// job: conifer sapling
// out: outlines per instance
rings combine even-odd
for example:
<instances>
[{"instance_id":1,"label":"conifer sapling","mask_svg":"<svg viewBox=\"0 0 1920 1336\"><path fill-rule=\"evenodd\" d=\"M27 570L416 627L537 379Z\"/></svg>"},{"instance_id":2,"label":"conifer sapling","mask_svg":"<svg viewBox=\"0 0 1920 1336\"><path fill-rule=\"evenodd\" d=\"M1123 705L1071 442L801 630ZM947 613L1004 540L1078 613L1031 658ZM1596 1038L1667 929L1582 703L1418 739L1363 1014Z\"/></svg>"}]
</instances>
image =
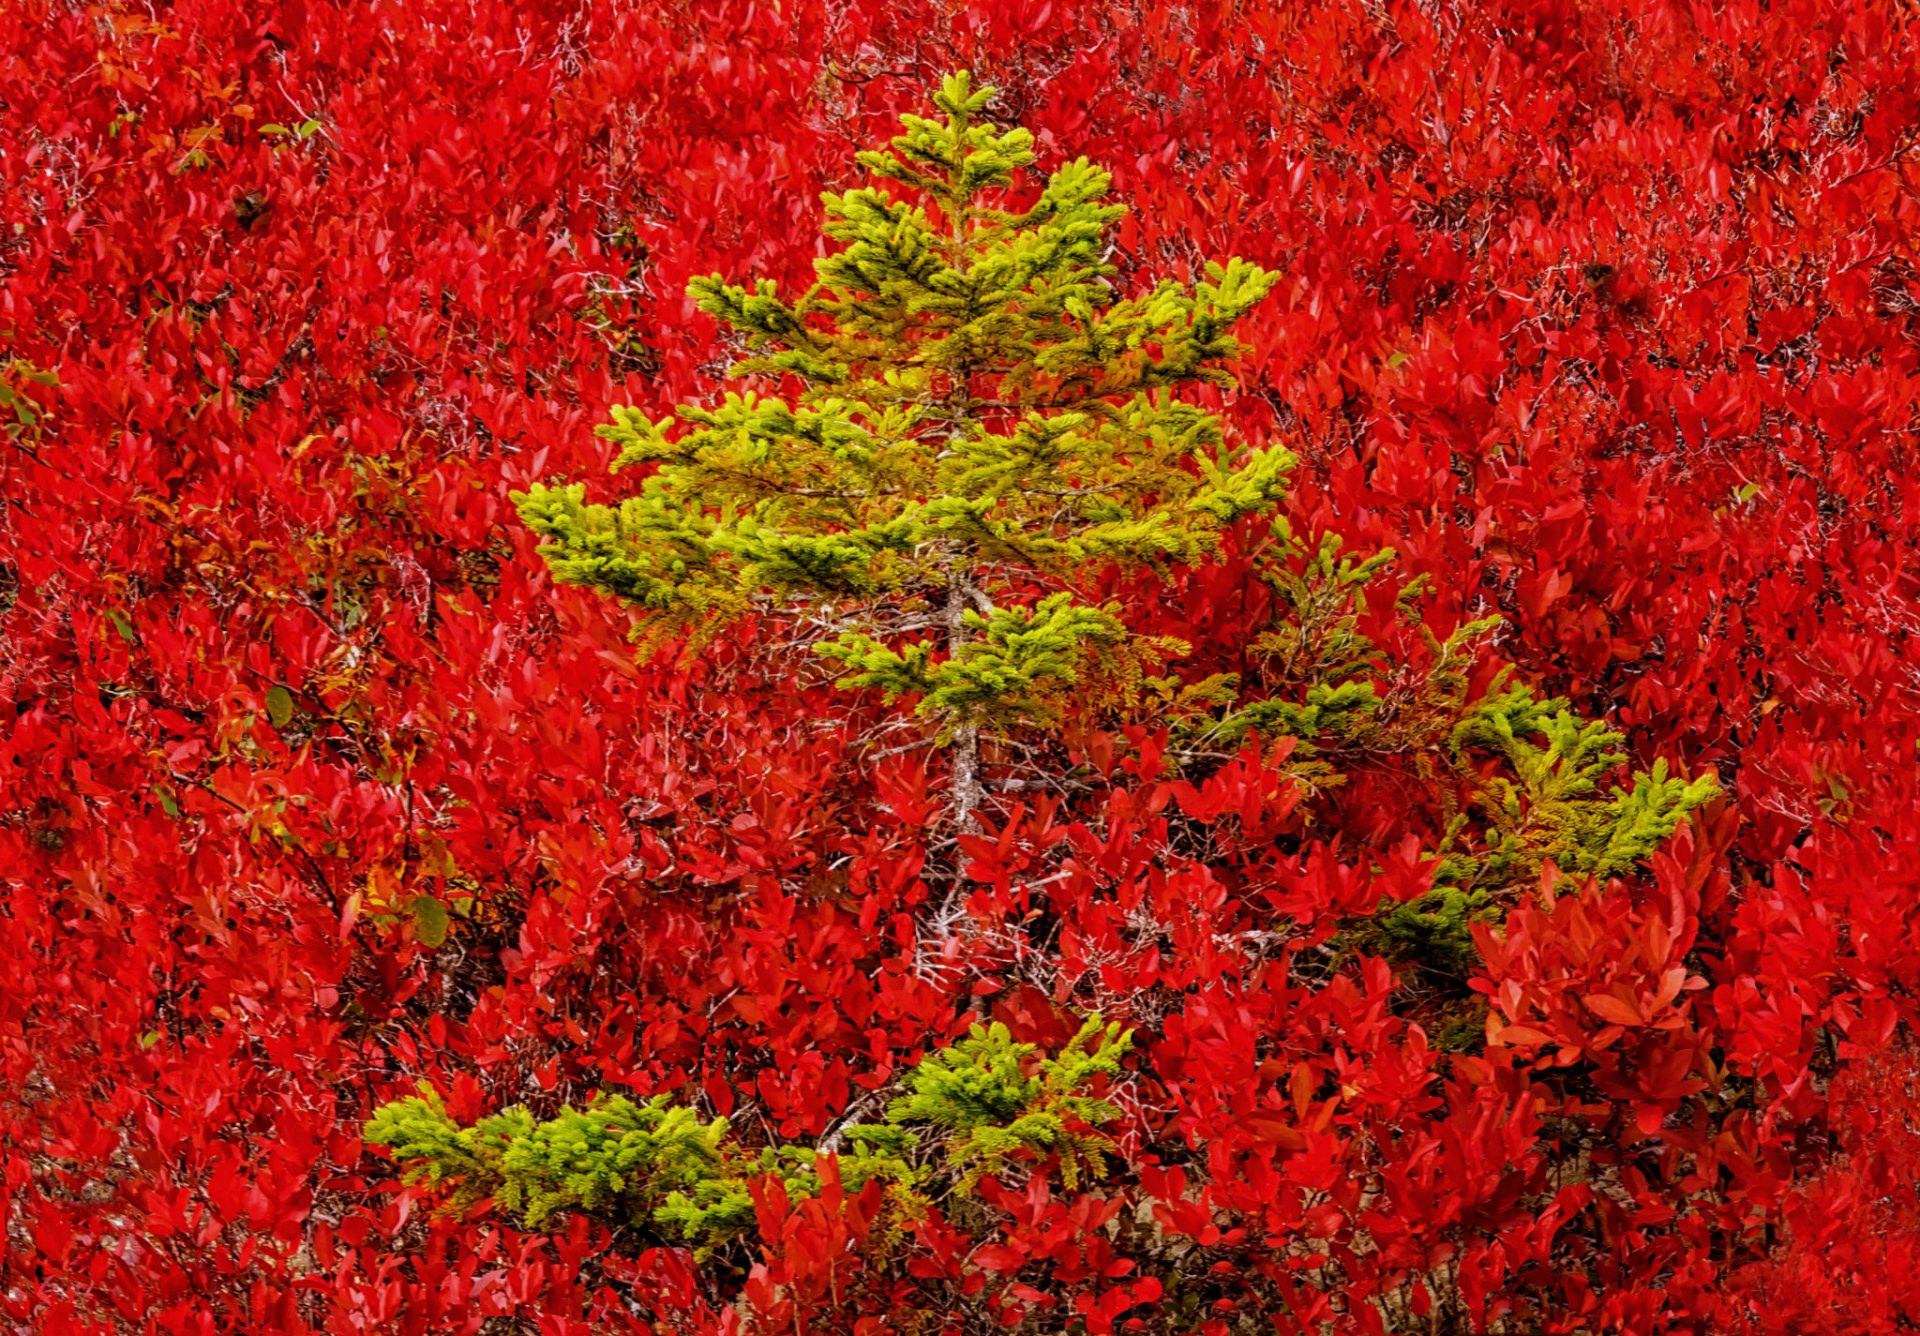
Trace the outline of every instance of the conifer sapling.
<instances>
[{"instance_id":1,"label":"conifer sapling","mask_svg":"<svg viewBox=\"0 0 1920 1336\"><path fill-rule=\"evenodd\" d=\"M876 184L824 196L828 251L810 288L789 298L767 279L743 287L709 276L689 288L700 307L736 331L748 354L732 370L761 384L659 420L619 407L599 433L621 448L613 467L652 466L638 493L618 502L590 502L583 484L538 485L515 499L558 580L604 589L651 610L647 634L698 638L747 613L782 613L826 623L815 650L838 665L840 683L913 700L951 756L948 816L955 832L973 828L984 796L982 738L1057 719L1067 692L1133 678L1146 663L1182 647L1130 638L1114 609L1088 596L1093 576L1114 565L1160 567L1204 559L1233 519L1274 506L1295 461L1285 450L1232 445L1216 415L1178 397L1185 386L1232 383L1224 367L1242 348L1228 331L1274 287L1276 275L1237 258L1213 265L1191 286L1168 280L1130 297L1119 292L1110 235L1125 209L1109 201L1110 175L1083 158L1060 165L1036 190L1021 187L1034 155L1032 134L984 118L995 92L952 74L933 97L940 119L906 116L891 149L857 156Z\"/></svg>"}]
</instances>

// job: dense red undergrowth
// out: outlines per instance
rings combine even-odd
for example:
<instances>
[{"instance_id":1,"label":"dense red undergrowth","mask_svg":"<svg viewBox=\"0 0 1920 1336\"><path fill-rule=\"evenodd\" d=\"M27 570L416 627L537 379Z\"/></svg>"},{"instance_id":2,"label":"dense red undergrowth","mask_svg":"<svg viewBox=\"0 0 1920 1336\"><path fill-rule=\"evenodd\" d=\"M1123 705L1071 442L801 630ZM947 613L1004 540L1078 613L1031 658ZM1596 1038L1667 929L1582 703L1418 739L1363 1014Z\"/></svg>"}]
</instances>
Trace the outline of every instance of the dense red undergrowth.
<instances>
[{"instance_id":1,"label":"dense red undergrowth","mask_svg":"<svg viewBox=\"0 0 1920 1336\"><path fill-rule=\"evenodd\" d=\"M0 53L0 910L7 949L0 999L0 1313L15 1332L935 1331L985 1319L1041 1331L1892 1332L1920 1325L1912 1016L1920 974L1917 368L1920 49L1906 6L1846 0L1458 4L523 3L68 5L14 4ZM1311 943L1418 875L1385 788L1254 877L1243 863L1168 854L1171 820L1278 838L1292 818L1284 791L1246 757L1187 791L1146 763L1152 732L1079 739L1107 781L1074 801L1003 806L967 855L983 892L1058 923L1040 967L989 953L916 968L910 921L937 804L938 760L866 744L874 706L793 679L748 635L687 664L635 661L616 605L549 584L506 495L550 474L598 475L608 405L666 406L716 385L715 331L682 295L696 273L804 275L817 239L818 195L948 68L990 76L1049 161L1089 152L1132 206L1120 263L1166 273L1233 252L1284 274L1254 318L1231 421L1299 453L1291 522L1434 578L1442 623L1499 611L1498 658L1626 734L1636 761L1718 772L1727 793L1632 880L1532 897L1480 943L1490 1039L1445 1053L1390 967L1358 957L1318 976L1270 942L1282 927ZM358 1141L368 1110L428 1077L460 1113L671 1089L755 1135L811 1139L977 1015L1055 1043L1094 1007L1140 1028L1121 1176L1103 1187L988 1182L999 1224L977 1236L929 1222L874 1263L862 1198L761 1203L761 1250L729 1271L673 1250L624 1251L583 1219L532 1235L491 1214L437 1215ZM1232 557L1173 588L1120 588L1136 626L1219 646L1248 623L1248 579ZM945 1285L978 1306L931 1314L909 1291Z\"/></svg>"}]
</instances>

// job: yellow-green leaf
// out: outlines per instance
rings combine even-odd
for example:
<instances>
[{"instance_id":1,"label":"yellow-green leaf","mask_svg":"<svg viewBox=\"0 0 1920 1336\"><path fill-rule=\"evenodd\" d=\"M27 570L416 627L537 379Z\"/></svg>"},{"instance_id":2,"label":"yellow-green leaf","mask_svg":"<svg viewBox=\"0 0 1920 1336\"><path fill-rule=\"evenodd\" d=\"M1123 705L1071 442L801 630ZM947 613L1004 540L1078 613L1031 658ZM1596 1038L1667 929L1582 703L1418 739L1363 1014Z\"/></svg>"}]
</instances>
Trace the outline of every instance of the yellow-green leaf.
<instances>
[{"instance_id":1,"label":"yellow-green leaf","mask_svg":"<svg viewBox=\"0 0 1920 1336\"><path fill-rule=\"evenodd\" d=\"M415 938L424 946L436 948L443 944L447 938L450 922L448 910L435 896L422 894L415 899L412 906L415 928Z\"/></svg>"}]
</instances>

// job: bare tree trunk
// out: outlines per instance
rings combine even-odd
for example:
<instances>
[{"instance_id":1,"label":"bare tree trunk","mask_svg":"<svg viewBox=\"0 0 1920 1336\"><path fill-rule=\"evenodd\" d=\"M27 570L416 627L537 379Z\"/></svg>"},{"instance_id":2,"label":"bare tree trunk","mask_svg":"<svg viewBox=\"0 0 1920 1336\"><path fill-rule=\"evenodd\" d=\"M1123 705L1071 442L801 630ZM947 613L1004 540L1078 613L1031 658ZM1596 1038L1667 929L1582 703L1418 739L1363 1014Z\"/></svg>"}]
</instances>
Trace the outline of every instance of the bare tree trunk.
<instances>
[{"instance_id":1,"label":"bare tree trunk","mask_svg":"<svg viewBox=\"0 0 1920 1336\"><path fill-rule=\"evenodd\" d=\"M979 828L976 812L985 797L979 774L979 731L975 724L961 724L954 729L951 750L951 772L948 808L953 835L976 833ZM957 567L950 574L945 612L949 655L958 655L966 641L964 616L969 602L968 580Z\"/></svg>"},{"instance_id":2,"label":"bare tree trunk","mask_svg":"<svg viewBox=\"0 0 1920 1336\"><path fill-rule=\"evenodd\" d=\"M948 836L954 847L946 871L947 885L933 917L926 925L918 954L926 959L928 947L956 936L969 918L966 911L967 885L964 875L965 856L958 846L958 837L980 831L978 813L986 794L980 778L980 741L978 725L963 722L953 728L949 745L950 769L947 798ZM948 654L959 655L967 642L966 613L974 590L957 562L949 571L947 601L943 610L947 633Z\"/></svg>"}]
</instances>

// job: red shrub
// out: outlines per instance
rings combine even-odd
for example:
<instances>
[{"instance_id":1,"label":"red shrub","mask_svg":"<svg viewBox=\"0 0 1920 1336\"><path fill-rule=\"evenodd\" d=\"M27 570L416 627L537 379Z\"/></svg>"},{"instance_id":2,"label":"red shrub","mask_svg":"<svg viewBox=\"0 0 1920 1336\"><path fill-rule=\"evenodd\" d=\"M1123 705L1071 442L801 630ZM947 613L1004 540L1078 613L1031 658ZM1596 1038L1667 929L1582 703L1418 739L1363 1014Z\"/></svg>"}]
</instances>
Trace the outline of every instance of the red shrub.
<instances>
[{"instance_id":1,"label":"red shrub","mask_svg":"<svg viewBox=\"0 0 1920 1336\"><path fill-rule=\"evenodd\" d=\"M1912 1065L1903 1036L1920 980L1920 671L1916 52L1908 9L1866 0L1421 4L685 3L22 3L0 45L0 857L10 967L0 991L0 1312L20 1332L250 1332L1159 1330L1899 1331L1915 1326ZM614 605L550 586L506 497L536 478L601 472L593 426L616 401L658 408L712 391L723 359L683 292L692 274L804 274L823 188L954 64L991 76L1050 162L1087 152L1116 170L1126 278L1236 252L1286 275L1252 327L1232 424L1297 451L1293 529L1400 553L1394 581L1430 576L1435 631L1499 612L1498 658L1626 734L1635 762L1718 773L1728 796L1628 883L1558 883L1477 930L1485 1011L1444 1011L1417 975L1344 945L1352 916L1426 890L1434 804L1413 770L1385 770L1334 796L1311 828L1270 751L1185 780L1163 774L1152 730L1076 735L1091 791L1004 809L963 851L982 909L1038 927L940 960L913 952L940 776L867 740L878 707L794 679L752 634L684 662L635 662ZM519 1101L547 1111L599 1088L674 1092L762 1138L819 1138L977 1016L1053 1045L1095 1007L1140 1028L1115 1179L1069 1191L1036 1173L890 1233L870 1190L758 1201L762 1251L743 1261L632 1247L583 1219L529 1235L488 1211L436 1215L358 1141L367 1111L427 1077L464 1119ZM1239 552L1168 587L1115 587L1136 627L1192 641L1196 667L1240 672L1266 597ZM1398 658L1418 652L1380 607L1367 629Z\"/></svg>"}]
</instances>

